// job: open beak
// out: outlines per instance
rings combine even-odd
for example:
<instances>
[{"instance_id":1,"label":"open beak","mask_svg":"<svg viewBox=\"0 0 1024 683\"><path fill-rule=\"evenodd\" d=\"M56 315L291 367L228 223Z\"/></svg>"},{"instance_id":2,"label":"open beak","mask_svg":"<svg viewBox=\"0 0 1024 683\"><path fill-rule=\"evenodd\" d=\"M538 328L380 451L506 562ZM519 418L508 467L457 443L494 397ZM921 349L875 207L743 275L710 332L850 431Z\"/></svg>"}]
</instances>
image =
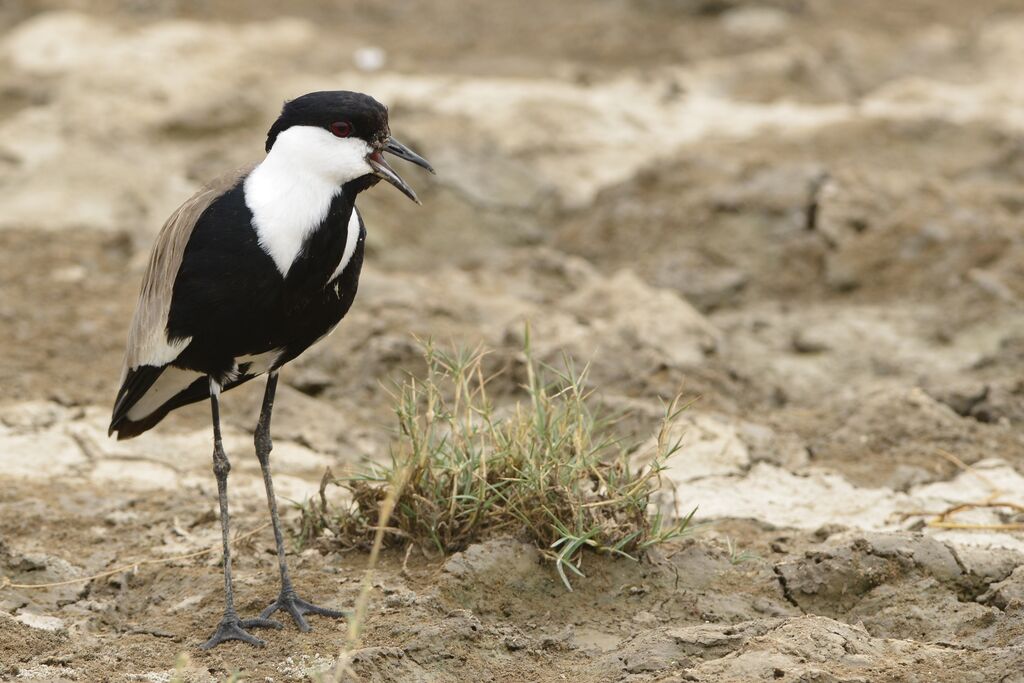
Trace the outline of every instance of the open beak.
<instances>
[{"instance_id":1,"label":"open beak","mask_svg":"<svg viewBox=\"0 0 1024 683\"><path fill-rule=\"evenodd\" d=\"M392 137L389 137L384 147L384 151L417 165L423 168L433 174L436 172L428 161Z\"/></svg>"},{"instance_id":2,"label":"open beak","mask_svg":"<svg viewBox=\"0 0 1024 683\"><path fill-rule=\"evenodd\" d=\"M421 203L413 190L387 163L384 159L381 151L375 151L366 159L377 176L389 182L417 204ZM411 162L433 173L433 168L426 160L390 136L382 151L387 152L400 158Z\"/></svg>"}]
</instances>

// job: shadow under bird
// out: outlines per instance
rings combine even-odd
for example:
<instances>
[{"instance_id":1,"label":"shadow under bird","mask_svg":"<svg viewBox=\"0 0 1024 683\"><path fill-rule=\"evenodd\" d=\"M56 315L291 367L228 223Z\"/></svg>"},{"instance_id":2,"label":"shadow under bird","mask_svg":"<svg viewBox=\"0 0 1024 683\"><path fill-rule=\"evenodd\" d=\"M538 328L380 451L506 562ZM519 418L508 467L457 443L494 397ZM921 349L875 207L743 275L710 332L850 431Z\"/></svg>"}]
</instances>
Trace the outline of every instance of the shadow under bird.
<instances>
[{"instance_id":1,"label":"shadow under bird","mask_svg":"<svg viewBox=\"0 0 1024 683\"><path fill-rule=\"evenodd\" d=\"M415 193L384 160L388 153L434 172L430 163L390 136L387 109L370 96L345 90L309 93L288 102L268 132L263 162L221 178L198 192L173 213L156 238L129 333L124 366L109 431L120 439L132 438L152 428L175 408L204 400L211 402L213 434L213 467L217 482L224 555L225 615L204 650L231 639L262 645L247 629L282 626L268 617L279 610L289 613L301 631L310 630L304 614L344 617L345 612L317 606L298 597L289 577L269 462L271 447L270 425L279 369L333 330L354 303L363 257L366 228L354 204L359 194L384 179L419 204ZM281 588L278 598L254 619L240 619L233 604L227 486L230 465L222 444L219 416L220 394L265 373L268 380L254 436L256 455L261 465L279 560Z\"/></svg>"}]
</instances>

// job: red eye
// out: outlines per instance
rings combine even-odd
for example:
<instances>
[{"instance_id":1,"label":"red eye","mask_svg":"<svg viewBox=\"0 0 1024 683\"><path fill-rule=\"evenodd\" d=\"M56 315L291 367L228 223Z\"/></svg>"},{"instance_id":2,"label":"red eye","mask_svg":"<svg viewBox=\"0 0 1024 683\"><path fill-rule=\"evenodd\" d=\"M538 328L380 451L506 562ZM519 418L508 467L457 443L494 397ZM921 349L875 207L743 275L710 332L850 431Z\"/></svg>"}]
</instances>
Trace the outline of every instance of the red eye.
<instances>
[{"instance_id":1,"label":"red eye","mask_svg":"<svg viewBox=\"0 0 1024 683\"><path fill-rule=\"evenodd\" d=\"M330 125L330 131L336 136L340 138L348 137L352 131L352 127L350 123L346 122L335 122Z\"/></svg>"}]
</instances>

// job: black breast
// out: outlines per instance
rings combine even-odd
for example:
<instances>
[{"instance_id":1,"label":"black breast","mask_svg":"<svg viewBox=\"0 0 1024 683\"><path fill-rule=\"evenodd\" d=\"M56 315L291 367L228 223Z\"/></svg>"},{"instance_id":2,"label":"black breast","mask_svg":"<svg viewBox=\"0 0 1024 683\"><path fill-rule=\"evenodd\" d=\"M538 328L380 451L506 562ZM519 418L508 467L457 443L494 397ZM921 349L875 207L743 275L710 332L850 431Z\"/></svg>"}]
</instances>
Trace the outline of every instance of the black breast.
<instances>
[{"instance_id":1,"label":"black breast","mask_svg":"<svg viewBox=\"0 0 1024 683\"><path fill-rule=\"evenodd\" d=\"M360 218L358 225L357 243L350 260L339 275L324 286L316 284L327 281L340 259L327 260L325 270L317 270L317 277L309 278L310 286L302 290L302 294L297 296L287 308L283 324L288 330L284 353L278 361L280 365L293 359L318 340L330 332L347 313L355 299L364 256L365 228ZM342 251L346 242L349 226L349 214L344 216L344 226L337 229L343 236ZM290 269L289 280L292 274Z\"/></svg>"},{"instance_id":2,"label":"black breast","mask_svg":"<svg viewBox=\"0 0 1024 683\"><path fill-rule=\"evenodd\" d=\"M171 338L193 338L174 364L221 378L233 370L236 357L283 349L278 365L292 359L333 328L347 312L354 300L362 263L365 232L359 221L360 234L354 255L336 282L327 281L340 261L346 242L355 193L343 191L336 196L323 223L311 233L285 279L270 256L259 246L250 211L246 205L242 182L213 203L200 217L187 245L173 291L167 332Z\"/></svg>"}]
</instances>

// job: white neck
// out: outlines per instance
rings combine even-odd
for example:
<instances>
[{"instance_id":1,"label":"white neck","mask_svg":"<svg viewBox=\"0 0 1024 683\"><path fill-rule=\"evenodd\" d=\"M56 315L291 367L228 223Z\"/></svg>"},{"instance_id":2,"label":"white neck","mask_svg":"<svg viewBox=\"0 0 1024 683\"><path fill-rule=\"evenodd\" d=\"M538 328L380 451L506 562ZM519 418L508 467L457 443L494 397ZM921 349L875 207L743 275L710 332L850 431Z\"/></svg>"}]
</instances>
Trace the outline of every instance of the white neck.
<instances>
[{"instance_id":1,"label":"white neck","mask_svg":"<svg viewBox=\"0 0 1024 683\"><path fill-rule=\"evenodd\" d=\"M253 215L252 225L257 234L260 247L273 259L282 276L286 276L298 255L305 240L325 219L333 199L341 190L343 184L372 172L365 158L371 149L365 141L355 138L337 138L324 129L296 125L280 133L265 160L252 171L244 183L245 202Z\"/></svg>"}]
</instances>

